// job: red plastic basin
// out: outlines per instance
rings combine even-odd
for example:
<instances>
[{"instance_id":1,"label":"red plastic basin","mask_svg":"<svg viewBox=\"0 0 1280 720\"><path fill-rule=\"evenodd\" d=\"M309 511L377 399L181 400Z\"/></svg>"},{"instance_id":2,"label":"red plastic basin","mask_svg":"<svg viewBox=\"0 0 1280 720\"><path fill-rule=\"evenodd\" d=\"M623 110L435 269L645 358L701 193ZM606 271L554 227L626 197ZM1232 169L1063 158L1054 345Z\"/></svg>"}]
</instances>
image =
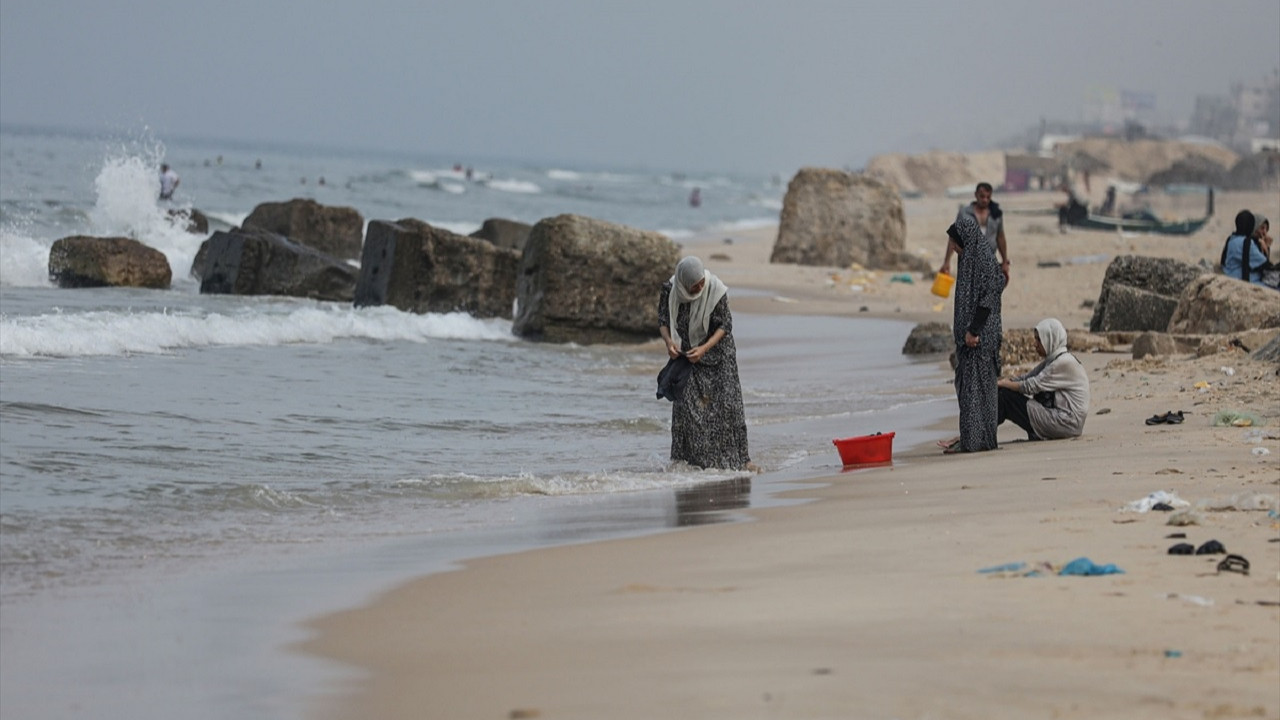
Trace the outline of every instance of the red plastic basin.
<instances>
[{"instance_id":1,"label":"red plastic basin","mask_svg":"<svg viewBox=\"0 0 1280 720\"><path fill-rule=\"evenodd\" d=\"M890 432L832 440L845 466L862 464L885 463L892 461L892 443L895 433Z\"/></svg>"}]
</instances>

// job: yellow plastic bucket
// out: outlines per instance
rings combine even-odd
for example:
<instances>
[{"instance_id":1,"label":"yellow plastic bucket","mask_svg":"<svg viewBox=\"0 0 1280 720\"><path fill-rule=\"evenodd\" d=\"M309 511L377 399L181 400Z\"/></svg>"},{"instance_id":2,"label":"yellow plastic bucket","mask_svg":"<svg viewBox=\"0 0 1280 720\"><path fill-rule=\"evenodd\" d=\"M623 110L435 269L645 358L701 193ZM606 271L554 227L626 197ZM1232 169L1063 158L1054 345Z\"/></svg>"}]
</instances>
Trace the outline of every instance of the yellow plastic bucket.
<instances>
[{"instance_id":1,"label":"yellow plastic bucket","mask_svg":"<svg viewBox=\"0 0 1280 720\"><path fill-rule=\"evenodd\" d=\"M948 297L954 284L954 277L946 273L939 272L935 276L931 289L933 294L942 298Z\"/></svg>"}]
</instances>

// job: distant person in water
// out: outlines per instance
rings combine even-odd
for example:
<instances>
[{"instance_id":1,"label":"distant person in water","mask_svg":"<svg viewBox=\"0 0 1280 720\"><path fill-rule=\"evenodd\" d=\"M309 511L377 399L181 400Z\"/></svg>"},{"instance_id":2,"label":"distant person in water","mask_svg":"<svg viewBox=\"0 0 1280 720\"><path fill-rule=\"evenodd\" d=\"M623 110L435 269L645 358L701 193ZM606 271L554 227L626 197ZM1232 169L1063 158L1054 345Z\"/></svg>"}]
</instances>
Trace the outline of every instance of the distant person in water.
<instances>
[{"instance_id":1,"label":"distant person in water","mask_svg":"<svg viewBox=\"0 0 1280 720\"><path fill-rule=\"evenodd\" d=\"M162 164L160 167L160 191L159 198L162 200L171 200L173 194L176 190L180 183L180 179L176 172L172 170L168 164Z\"/></svg>"},{"instance_id":2,"label":"distant person in water","mask_svg":"<svg viewBox=\"0 0 1280 720\"><path fill-rule=\"evenodd\" d=\"M701 204L701 199L700 188L696 187L691 191L689 198L690 207L699 208Z\"/></svg>"}]
</instances>

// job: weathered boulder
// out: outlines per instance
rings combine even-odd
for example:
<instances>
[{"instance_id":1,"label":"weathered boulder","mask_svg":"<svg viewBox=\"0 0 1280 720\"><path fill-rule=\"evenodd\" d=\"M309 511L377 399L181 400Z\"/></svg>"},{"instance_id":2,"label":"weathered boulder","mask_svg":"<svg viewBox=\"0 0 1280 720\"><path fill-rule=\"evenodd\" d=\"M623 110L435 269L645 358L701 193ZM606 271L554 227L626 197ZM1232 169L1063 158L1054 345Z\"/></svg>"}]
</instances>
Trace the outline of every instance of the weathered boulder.
<instances>
[{"instance_id":1,"label":"weathered boulder","mask_svg":"<svg viewBox=\"0 0 1280 720\"><path fill-rule=\"evenodd\" d=\"M193 264L191 274L201 280L200 292L204 294L281 295L331 301L351 301L354 295L355 269L348 264L279 235L263 231L232 230L216 232L203 243Z\"/></svg>"},{"instance_id":2,"label":"weathered boulder","mask_svg":"<svg viewBox=\"0 0 1280 720\"><path fill-rule=\"evenodd\" d=\"M1280 363L1280 335L1272 339L1265 345L1253 353L1253 359L1261 361L1268 361L1276 363Z\"/></svg>"},{"instance_id":3,"label":"weathered boulder","mask_svg":"<svg viewBox=\"0 0 1280 720\"><path fill-rule=\"evenodd\" d=\"M355 306L391 305L405 311L419 313L465 312L477 317L511 317L515 296L518 251L498 247L481 239L459 235L412 218L395 221L371 221L368 228L355 295Z\"/></svg>"},{"instance_id":4,"label":"weathered boulder","mask_svg":"<svg viewBox=\"0 0 1280 720\"><path fill-rule=\"evenodd\" d=\"M1137 360L1152 356L1169 356L1189 352L1190 348L1185 347L1172 335L1161 332L1146 332L1137 336L1133 341L1131 350L1133 359Z\"/></svg>"},{"instance_id":5,"label":"weathered boulder","mask_svg":"<svg viewBox=\"0 0 1280 720\"><path fill-rule=\"evenodd\" d=\"M901 198L894 188L868 176L830 169L804 168L789 183L780 218L778 234L771 256L770 262L823 266L847 267L855 263L867 268L927 272L931 269L929 262L905 252L906 224Z\"/></svg>"},{"instance_id":6,"label":"weathered boulder","mask_svg":"<svg viewBox=\"0 0 1280 720\"><path fill-rule=\"evenodd\" d=\"M489 218L484 221L481 227L469 236L486 240L497 247L522 251L532 228L531 225L501 218Z\"/></svg>"},{"instance_id":7,"label":"weathered boulder","mask_svg":"<svg viewBox=\"0 0 1280 720\"><path fill-rule=\"evenodd\" d=\"M1108 267L1090 324L1090 332L1135 331L1166 331L1169 327L1169 321L1184 289L1205 271L1199 267L1171 259L1127 255L1115 258Z\"/></svg>"},{"instance_id":8,"label":"weathered boulder","mask_svg":"<svg viewBox=\"0 0 1280 720\"><path fill-rule=\"evenodd\" d=\"M646 341L658 336L657 306L663 283L670 277L681 256L678 248L667 236L581 216L566 214L542 220L532 228L520 261L517 284L517 310L512 331L523 337L545 341L586 343Z\"/></svg>"},{"instance_id":9,"label":"weathered boulder","mask_svg":"<svg viewBox=\"0 0 1280 720\"><path fill-rule=\"evenodd\" d=\"M181 209L174 208L168 210L168 214L174 223L183 227L189 234L206 234L209 230L209 220L205 214L195 208Z\"/></svg>"},{"instance_id":10,"label":"weathered boulder","mask_svg":"<svg viewBox=\"0 0 1280 720\"><path fill-rule=\"evenodd\" d=\"M1041 358L1036 349L1036 338L1034 329L1028 328L1006 328L1003 332L1001 347L1001 362L1004 367L1038 363Z\"/></svg>"},{"instance_id":11,"label":"weathered boulder","mask_svg":"<svg viewBox=\"0 0 1280 720\"><path fill-rule=\"evenodd\" d=\"M62 288L78 288L111 286L162 289L170 287L172 271L167 259L163 253L136 240L124 237L69 236L55 241L51 248L48 263L49 278Z\"/></svg>"},{"instance_id":12,"label":"weathered boulder","mask_svg":"<svg viewBox=\"0 0 1280 720\"><path fill-rule=\"evenodd\" d=\"M273 202L258 204L241 226L246 230L257 229L284 236L293 241L339 259L355 259L360 257L364 224L361 214L353 208L321 205L314 200L298 198L285 202Z\"/></svg>"},{"instance_id":13,"label":"weathered boulder","mask_svg":"<svg viewBox=\"0 0 1280 720\"><path fill-rule=\"evenodd\" d=\"M902 353L906 355L932 354L948 352L954 349L955 344L949 324L940 322L919 323L912 329L902 349Z\"/></svg>"},{"instance_id":14,"label":"weathered boulder","mask_svg":"<svg viewBox=\"0 0 1280 720\"><path fill-rule=\"evenodd\" d=\"M1170 332L1209 334L1230 333L1252 329L1280 327L1280 292L1224 275L1206 274L1195 279L1183 292L1168 326Z\"/></svg>"}]
</instances>

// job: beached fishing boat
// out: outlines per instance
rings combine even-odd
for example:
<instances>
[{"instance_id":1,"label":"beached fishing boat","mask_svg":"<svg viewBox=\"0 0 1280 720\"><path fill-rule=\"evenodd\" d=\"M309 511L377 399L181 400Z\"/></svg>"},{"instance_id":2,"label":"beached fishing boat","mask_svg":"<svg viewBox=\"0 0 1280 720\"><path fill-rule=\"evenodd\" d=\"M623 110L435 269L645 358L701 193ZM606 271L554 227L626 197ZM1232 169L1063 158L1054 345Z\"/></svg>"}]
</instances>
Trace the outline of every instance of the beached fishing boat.
<instances>
[{"instance_id":1,"label":"beached fishing boat","mask_svg":"<svg viewBox=\"0 0 1280 720\"><path fill-rule=\"evenodd\" d=\"M1169 235L1189 235L1198 231L1212 218L1214 210L1214 196L1213 187L1208 187L1206 194L1206 211L1204 216L1200 218L1171 221L1163 220L1150 213L1134 213L1121 216L1112 216L1089 212L1082 217L1067 217L1067 224L1073 228L1140 233L1149 233Z\"/></svg>"}]
</instances>

